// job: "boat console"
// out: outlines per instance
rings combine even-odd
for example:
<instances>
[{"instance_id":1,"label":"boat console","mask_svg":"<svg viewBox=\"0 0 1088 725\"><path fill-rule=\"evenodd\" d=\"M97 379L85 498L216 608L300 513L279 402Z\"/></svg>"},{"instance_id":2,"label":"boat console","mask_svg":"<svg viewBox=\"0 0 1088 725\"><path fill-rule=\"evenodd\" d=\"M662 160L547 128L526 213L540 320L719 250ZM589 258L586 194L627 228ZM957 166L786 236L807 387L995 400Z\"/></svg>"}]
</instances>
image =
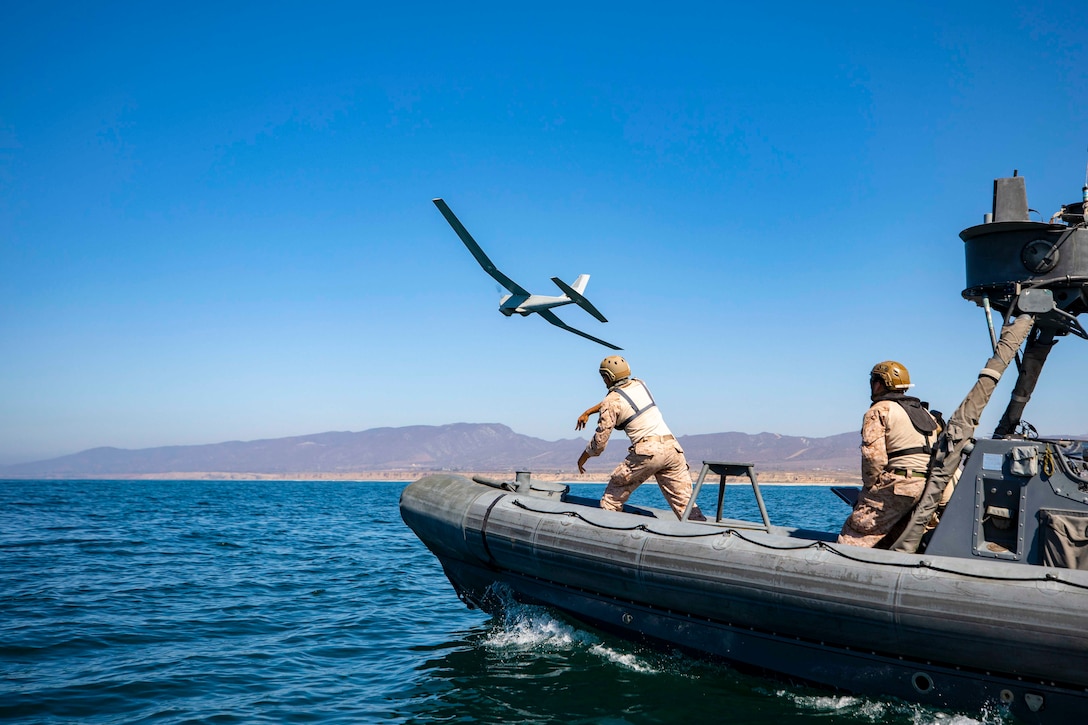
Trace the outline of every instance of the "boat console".
<instances>
[{"instance_id":1,"label":"boat console","mask_svg":"<svg viewBox=\"0 0 1088 725\"><path fill-rule=\"evenodd\" d=\"M1083 446L1078 442L1051 440L984 439L977 442L966 462L955 491L940 519L940 523L927 539L924 551L932 555L969 556L1054 567L1088 569L1088 476L1084 475Z\"/></svg>"}]
</instances>

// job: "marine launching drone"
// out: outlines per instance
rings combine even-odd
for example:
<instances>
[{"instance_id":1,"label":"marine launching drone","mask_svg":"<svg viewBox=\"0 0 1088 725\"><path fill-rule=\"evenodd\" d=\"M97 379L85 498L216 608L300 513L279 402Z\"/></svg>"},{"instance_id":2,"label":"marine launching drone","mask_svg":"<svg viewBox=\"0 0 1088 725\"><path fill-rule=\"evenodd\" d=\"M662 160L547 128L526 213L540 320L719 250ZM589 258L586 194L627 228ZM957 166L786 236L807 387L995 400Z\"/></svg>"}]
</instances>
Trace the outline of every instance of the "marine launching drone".
<instances>
[{"instance_id":1,"label":"marine launching drone","mask_svg":"<svg viewBox=\"0 0 1088 725\"><path fill-rule=\"evenodd\" d=\"M614 350L622 350L619 347L567 325L550 310L555 307L574 303L603 323L608 320L582 295L589 279L589 274L580 274L570 286L557 277L550 278L564 294L560 296L534 295L510 279L497 268L441 198L434 198L433 202L484 270L510 293L500 299L499 312L508 317L516 313L525 316L536 313L553 325Z\"/></svg>"}]
</instances>

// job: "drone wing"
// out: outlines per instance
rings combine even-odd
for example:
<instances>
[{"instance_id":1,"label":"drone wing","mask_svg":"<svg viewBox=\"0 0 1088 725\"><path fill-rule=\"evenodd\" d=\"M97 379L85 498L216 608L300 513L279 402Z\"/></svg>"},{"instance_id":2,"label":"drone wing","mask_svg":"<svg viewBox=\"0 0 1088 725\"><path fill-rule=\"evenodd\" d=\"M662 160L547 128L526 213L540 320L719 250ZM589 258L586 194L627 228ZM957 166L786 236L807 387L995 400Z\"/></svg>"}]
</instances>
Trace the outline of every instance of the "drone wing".
<instances>
[{"instance_id":1,"label":"drone wing","mask_svg":"<svg viewBox=\"0 0 1088 725\"><path fill-rule=\"evenodd\" d=\"M546 309L540 309L535 311L547 321L551 324L614 350L623 350L621 348L567 325L551 311Z\"/></svg>"},{"instance_id":2,"label":"drone wing","mask_svg":"<svg viewBox=\"0 0 1088 725\"><path fill-rule=\"evenodd\" d=\"M484 270L512 294L530 296L529 292L503 274L492 262L447 205L442 198L434 198L433 202Z\"/></svg>"}]
</instances>

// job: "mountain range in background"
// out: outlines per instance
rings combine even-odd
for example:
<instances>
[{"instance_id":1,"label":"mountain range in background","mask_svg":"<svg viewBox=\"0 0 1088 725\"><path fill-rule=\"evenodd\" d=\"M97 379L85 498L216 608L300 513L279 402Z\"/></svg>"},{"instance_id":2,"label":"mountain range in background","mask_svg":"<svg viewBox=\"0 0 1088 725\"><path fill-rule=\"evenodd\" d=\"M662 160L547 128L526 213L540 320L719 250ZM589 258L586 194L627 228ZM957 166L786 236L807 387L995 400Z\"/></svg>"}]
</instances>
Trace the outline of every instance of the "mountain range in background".
<instances>
[{"instance_id":1,"label":"mountain range in background","mask_svg":"<svg viewBox=\"0 0 1088 725\"><path fill-rule=\"evenodd\" d=\"M530 471L539 476L579 480L575 463L586 444L586 439L545 440L516 433L505 424L461 424L377 428L359 432L332 432L274 439L131 450L103 447L42 461L0 466L0 477L58 479L97 478L355 478L411 479L430 472L491 473ZM858 481L860 435L856 431L820 438L729 432L678 437L690 464L697 471L704 460L754 463L761 478L771 481ZM602 478L625 456L629 440L621 434L613 436L604 455L590 460L586 478Z\"/></svg>"}]
</instances>

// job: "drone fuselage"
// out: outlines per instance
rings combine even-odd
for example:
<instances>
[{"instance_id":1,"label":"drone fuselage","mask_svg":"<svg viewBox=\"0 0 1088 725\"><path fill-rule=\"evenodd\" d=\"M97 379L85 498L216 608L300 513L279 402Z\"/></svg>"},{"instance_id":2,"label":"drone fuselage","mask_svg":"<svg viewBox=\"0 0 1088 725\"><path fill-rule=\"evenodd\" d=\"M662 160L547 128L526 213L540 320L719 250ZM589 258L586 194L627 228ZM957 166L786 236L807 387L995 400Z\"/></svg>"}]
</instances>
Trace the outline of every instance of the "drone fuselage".
<instances>
[{"instance_id":1,"label":"drone fuselage","mask_svg":"<svg viewBox=\"0 0 1088 725\"><path fill-rule=\"evenodd\" d=\"M572 303L572 299L565 296L560 297L539 295L506 295L500 301L499 311L506 316L510 316L516 313L522 316L527 316L533 313Z\"/></svg>"}]
</instances>

